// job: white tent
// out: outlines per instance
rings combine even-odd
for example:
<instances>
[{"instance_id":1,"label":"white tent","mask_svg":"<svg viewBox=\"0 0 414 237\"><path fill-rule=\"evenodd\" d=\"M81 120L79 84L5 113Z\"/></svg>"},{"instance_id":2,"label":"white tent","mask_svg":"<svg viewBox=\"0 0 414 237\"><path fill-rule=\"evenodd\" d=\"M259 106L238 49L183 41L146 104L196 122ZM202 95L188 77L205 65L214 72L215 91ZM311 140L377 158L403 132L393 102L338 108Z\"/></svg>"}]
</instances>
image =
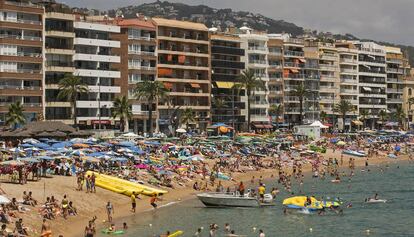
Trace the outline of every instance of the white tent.
<instances>
[{"instance_id":1,"label":"white tent","mask_svg":"<svg viewBox=\"0 0 414 237\"><path fill-rule=\"evenodd\" d=\"M316 121L314 122L309 126L316 126L322 128L328 128L330 127L323 125L320 121Z\"/></svg>"},{"instance_id":2,"label":"white tent","mask_svg":"<svg viewBox=\"0 0 414 237\"><path fill-rule=\"evenodd\" d=\"M136 138L140 136L132 132L130 132L128 133L122 134L121 137L130 138Z\"/></svg>"}]
</instances>

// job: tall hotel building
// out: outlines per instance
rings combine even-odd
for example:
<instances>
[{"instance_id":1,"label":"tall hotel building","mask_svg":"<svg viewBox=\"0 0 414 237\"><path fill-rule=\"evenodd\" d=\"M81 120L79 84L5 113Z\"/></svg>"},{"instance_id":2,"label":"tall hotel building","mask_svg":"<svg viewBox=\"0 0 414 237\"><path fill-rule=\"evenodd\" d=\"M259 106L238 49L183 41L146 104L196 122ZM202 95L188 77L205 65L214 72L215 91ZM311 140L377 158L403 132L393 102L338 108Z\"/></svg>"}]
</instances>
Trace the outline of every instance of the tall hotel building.
<instances>
[{"instance_id":1,"label":"tall hotel building","mask_svg":"<svg viewBox=\"0 0 414 237\"><path fill-rule=\"evenodd\" d=\"M205 130L211 118L211 78L210 55L210 45L208 28L203 24L184 21L171 20L159 18L152 18L157 27L158 39L158 62L157 66L158 72L158 80L164 83L165 87L169 89L169 98L158 102L158 119L161 131L168 129L170 118L175 109L181 110L188 108L192 108L196 116L196 124L191 125L201 130Z\"/></svg>"},{"instance_id":2,"label":"tall hotel building","mask_svg":"<svg viewBox=\"0 0 414 237\"><path fill-rule=\"evenodd\" d=\"M221 33L211 33L211 56L212 78L212 98L212 123L225 123L236 128L237 132L246 126L246 114L247 116L245 90L237 91L233 88L234 84L238 82L238 78L245 67L245 63L241 61L241 57L245 55L245 50L241 48L241 41L239 36Z\"/></svg>"},{"instance_id":3,"label":"tall hotel building","mask_svg":"<svg viewBox=\"0 0 414 237\"><path fill-rule=\"evenodd\" d=\"M269 116L268 112L269 104L268 98L269 92L268 81L269 83L268 72L268 53L269 55L268 43L269 37L264 33L258 32L254 32L247 27L242 27L239 29L243 32L239 36L242 41L241 47L245 50L245 55L242 59L246 65L246 69L254 70L256 77L261 79L264 83L266 90L256 90L250 99L251 106L250 110L251 116L251 123L257 128L267 128L264 126L271 126L269 120Z\"/></svg>"},{"instance_id":4,"label":"tall hotel building","mask_svg":"<svg viewBox=\"0 0 414 237\"><path fill-rule=\"evenodd\" d=\"M8 111L8 105L19 101L22 103L27 121L32 121L42 117L43 111L43 87L43 67L44 21L43 19L44 11L43 7L34 5L29 2L11 1L0 0L0 88L0 125L4 124L5 119L5 115Z\"/></svg>"},{"instance_id":5,"label":"tall hotel building","mask_svg":"<svg viewBox=\"0 0 414 237\"><path fill-rule=\"evenodd\" d=\"M130 121L130 128L135 132L142 131L146 132L149 127L148 120L148 105L143 101L137 101L134 94L134 89L137 83L146 80L156 81L157 73L156 67L157 63L157 56L156 27L153 21L143 18L127 19L114 20L121 29L121 33L115 36L121 43L121 47L114 49L114 53L121 56L121 64L119 64L119 69L121 72L121 94L127 96L128 96L132 109L132 121ZM154 115L157 115L154 110Z\"/></svg>"},{"instance_id":6,"label":"tall hotel building","mask_svg":"<svg viewBox=\"0 0 414 237\"><path fill-rule=\"evenodd\" d=\"M73 124L73 119L71 119L72 109L70 102L62 98L58 98L59 90L59 81L64 78L65 74L72 74L76 71L73 62L73 57L75 53L74 44L75 34L74 29L75 15L71 14L71 9L62 5L51 4L49 5L45 5L46 12L45 17L45 94L45 120L55 120L64 122L68 124Z\"/></svg>"},{"instance_id":7,"label":"tall hotel building","mask_svg":"<svg viewBox=\"0 0 414 237\"><path fill-rule=\"evenodd\" d=\"M304 40L302 39L293 38L288 35L284 34L282 37L284 42L283 46L284 60L283 69L284 89L285 93L284 97L285 117L285 121L289 123L298 123L300 119L300 114L299 103L298 99L294 94L295 89L300 85L304 85L304 73L303 69L306 62L304 52Z\"/></svg>"},{"instance_id":8,"label":"tall hotel building","mask_svg":"<svg viewBox=\"0 0 414 237\"><path fill-rule=\"evenodd\" d=\"M278 35L274 35L270 34L267 36L269 37L268 46L269 51L268 56L268 73L269 83L268 81L269 94L268 98L270 106L275 105L282 105L282 109L281 113L278 118L272 118L273 122L279 123L283 122L283 104L284 100L283 77L283 41Z\"/></svg>"},{"instance_id":9,"label":"tall hotel building","mask_svg":"<svg viewBox=\"0 0 414 237\"><path fill-rule=\"evenodd\" d=\"M74 23L74 29L75 33L74 46L75 52L73 58L75 69L74 75L80 77L83 82L88 86L89 92L81 95L77 102L77 114L79 122L84 128L93 128L100 124L106 127L114 125L114 121L111 118L111 112L110 110L113 106L113 100L120 92L121 74L117 66L120 62L120 55L114 55L114 49L120 48L120 41L115 39L115 35L120 33L120 27L112 24L108 21L101 21L97 22L89 21L83 17L78 17Z\"/></svg>"},{"instance_id":10,"label":"tall hotel building","mask_svg":"<svg viewBox=\"0 0 414 237\"><path fill-rule=\"evenodd\" d=\"M409 66L407 69L408 62L402 53L400 48L390 47L386 47L386 68L387 80L386 78L387 88L386 92L387 94L387 110L391 113L395 113L398 107L403 108L403 93L405 85L405 78L409 73Z\"/></svg>"},{"instance_id":11,"label":"tall hotel building","mask_svg":"<svg viewBox=\"0 0 414 237\"><path fill-rule=\"evenodd\" d=\"M354 42L354 44L358 50L358 72L359 94L359 113L365 111L369 114L368 123L373 129L379 118L378 115L380 110L387 110L387 85L386 81L387 77L386 70L386 49L385 47L372 42Z\"/></svg>"}]
</instances>

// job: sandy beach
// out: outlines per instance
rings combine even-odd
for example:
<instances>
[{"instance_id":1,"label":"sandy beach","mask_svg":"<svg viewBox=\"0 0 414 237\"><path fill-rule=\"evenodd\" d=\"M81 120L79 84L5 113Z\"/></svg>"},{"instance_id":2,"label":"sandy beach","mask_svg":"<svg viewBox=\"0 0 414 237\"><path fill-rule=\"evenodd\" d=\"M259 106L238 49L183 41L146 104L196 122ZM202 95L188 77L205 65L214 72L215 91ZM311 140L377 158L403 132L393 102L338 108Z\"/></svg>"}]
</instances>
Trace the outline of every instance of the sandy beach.
<instances>
[{"instance_id":1,"label":"sandy beach","mask_svg":"<svg viewBox=\"0 0 414 237\"><path fill-rule=\"evenodd\" d=\"M48 221L51 225L54 236L62 235L66 237L77 237L82 236L86 224L93 216L97 216L98 229L105 227L106 215L105 206L108 201L112 202L114 206L114 214L115 224L119 226L123 223L117 223L117 219L139 214L152 209L149 203L149 197L141 196L142 199L137 201L137 212L133 214L130 210L130 198L104 189L98 188L96 193L87 193L84 191L76 191L76 177L53 176L36 182L30 182L25 185L2 183L1 187L10 198L15 197L19 200L22 196L23 191L33 191L33 197L41 203L44 202L45 198L52 195L60 201L65 194L78 210L78 216L69 216L66 220L60 217L55 220ZM185 187L179 187L175 189L166 189L170 192L163 197L159 205L186 200L194 197L195 192L192 187L192 183L187 183ZM265 179L270 179L273 174L276 178L276 169L264 169L257 171L252 171L244 173L233 173L233 181L222 181L223 185L233 187L238 181L250 181L253 176L257 179L261 176ZM18 214L24 219L25 225L34 236L39 236L41 228L41 217L38 213L38 207L30 207L30 211ZM405 155L400 155L397 160L391 159L381 156L369 158L369 166L406 160L409 158ZM330 148L325 155L323 153L324 158L335 158L340 159L340 151L338 150L334 154ZM355 164L360 167L365 165L366 158L356 158ZM344 155L343 167L347 167L349 156ZM310 165L305 165L303 171L308 173L311 169Z\"/></svg>"}]
</instances>

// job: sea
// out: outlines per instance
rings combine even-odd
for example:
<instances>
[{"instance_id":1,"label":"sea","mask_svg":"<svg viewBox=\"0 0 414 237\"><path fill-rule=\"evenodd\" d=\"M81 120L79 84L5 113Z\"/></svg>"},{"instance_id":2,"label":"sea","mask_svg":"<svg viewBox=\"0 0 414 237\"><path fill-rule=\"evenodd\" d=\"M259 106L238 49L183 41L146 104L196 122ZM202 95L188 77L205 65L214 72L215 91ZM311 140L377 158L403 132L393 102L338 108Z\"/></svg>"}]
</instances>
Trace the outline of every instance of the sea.
<instances>
[{"instance_id":1,"label":"sea","mask_svg":"<svg viewBox=\"0 0 414 237\"><path fill-rule=\"evenodd\" d=\"M414 236L414 164L394 162L388 165L368 166L369 170L361 171L361 168L357 169L353 179L343 178L341 183L337 184L330 183L330 178L323 180L305 176L304 184L301 189L297 183L293 191L297 193L301 190L304 194L318 197L333 198L339 197L343 200L344 204L352 207L345 208L342 215L331 213L322 216L315 214L303 214L295 211L285 215L283 211L282 201L289 195L283 191L277 198L275 206L259 208L206 208L197 198L177 203L125 219L119 222L127 222L129 228L123 236L133 237L149 237L158 236L168 231L172 233L178 230L183 230L183 237L193 237L198 228L203 228L201 236L208 237L209 224L215 223L220 226L216 236L226 236L223 229L225 223L229 223L235 234L248 237L257 237L259 229L263 230L267 237L275 237L279 236L288 237L318 236L322 237L363 236L388 237L403 237ZM374 196L377 192L380 199L386 199L387 203L368 204L364 202L365 198ZM281 190L281 185L277 184L276 180L269 180L265 183L267 188L277 187Z\"/></svg>"}]
</instances>

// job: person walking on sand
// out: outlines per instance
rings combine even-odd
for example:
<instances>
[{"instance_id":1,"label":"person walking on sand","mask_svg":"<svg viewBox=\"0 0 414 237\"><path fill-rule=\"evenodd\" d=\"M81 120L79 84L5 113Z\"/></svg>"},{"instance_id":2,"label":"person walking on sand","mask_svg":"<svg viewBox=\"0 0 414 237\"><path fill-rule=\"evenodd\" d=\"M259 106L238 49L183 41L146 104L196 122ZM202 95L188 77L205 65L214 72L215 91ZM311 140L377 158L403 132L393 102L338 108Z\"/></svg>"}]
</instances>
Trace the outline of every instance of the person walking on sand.
<instances>
[{"instance_id":1,"label":"person walking on sand","mask_svg":"<svg viewBox=\"0 0 414 237\"><path fill-rule=\"evenodd\" d=\"M153 195L150 200L150 205L153 206L154 209L158 208L157 207L156 201L158 200L157 195L158 194L153 194Z\"/></svg>"},{"instance_id":2,"label":"person walking on sand","mask_svg":"<svg viewBox=\"0 0 414 237\"><path fill-rule=\"evenodd\" d=\"M46 219L43 219L43 221L41 229L41 237L50 237L52 236L52 232L49 224Z\"/></svg>"},{"instance_id":3,"label":"person walking on sand","mask_svg":"<svg viewBox=\"0 0 414 237\"><path fill-rule=\"evenodd\" d=\"M109 200L106 206L107 213L108 217L108 222L112 222L112 216L114 213L114 208L111 202Z\"/></svg>"},{"instance_id":4,"label":"person walking on sand","mask_svg":"<svg viewBox=\"0 0 414 237\"><path fill-rule=\"evenodd\" d=\"M62 209L62 213L65 220L66 219L68 214L68 208L69 200L68 202L67 197L65 194L61 202Z\"/></svg>"},{"instance_id":5,"label":"person walking on sand","mask_svg":"<svg viewBox=\"0 0 414 237\"><path fill-rule=\"evenodd\" d=\"M131 210L134 214L136 211L136 198L135 191L133 191L131 195L131 204L132 208Z\"/></svg>"}]
</instances>

